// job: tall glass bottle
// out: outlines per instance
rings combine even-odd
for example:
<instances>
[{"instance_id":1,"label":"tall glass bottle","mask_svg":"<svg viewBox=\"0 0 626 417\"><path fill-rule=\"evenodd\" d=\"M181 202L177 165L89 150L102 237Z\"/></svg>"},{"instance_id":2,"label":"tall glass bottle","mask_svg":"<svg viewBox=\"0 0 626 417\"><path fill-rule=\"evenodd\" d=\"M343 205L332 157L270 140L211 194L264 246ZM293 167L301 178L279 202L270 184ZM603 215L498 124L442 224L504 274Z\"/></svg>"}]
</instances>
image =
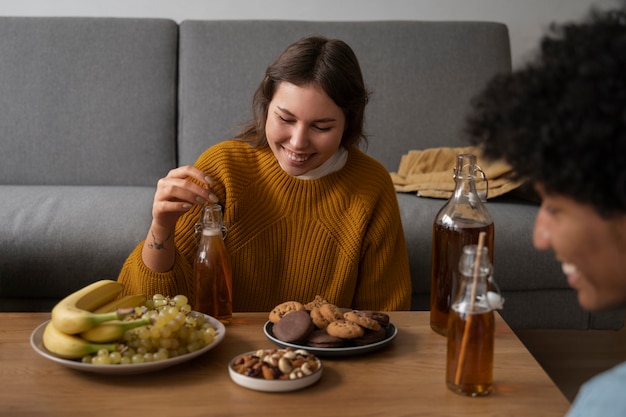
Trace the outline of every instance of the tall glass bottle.
<instances>
[{"instance_id":1,"label":"tall glass bottle","mask_svg":"<svg viewBox=\"0 0 626 417\"><path fill-rule=\"evenodd\" d=\"M193 308L197 311L210 315L226 324L232 321L232 272L230 258L223 240L226 229L223 222L221 205L216 204L204 206L201 220L196 226L196 232L200 234L199 244L193 267L194 293Z\"/></svg>"},{"instance_id":2,"label":"tall glass bottle","mask_svg":"<svg viewBox=\"0 0 626 417\"><path fill-rule=\"evenodd\" d=\"M432 237L430 312L430 326L436 332L445 336L447 332L448 317L451 300L455 293L455 287L458 280L458 263L464 246L477 243L480 232L486 232L485 246L489 248L490 260L493 264L494 223L486 206L481 199L476 188L476 173L480 172L485 180L483 171L477 166L475 154L459 154L457 160L454 175L456 187L453 195L440 210L434 219Z\"/></svg>"},{"instance_id":3,"label":"tall glass bottle","mask_svg":"<svg viewBox=\"0 0 626 417\"><path fill-rule=\"evenodd\" d=\"M494 332L495 324L493 309L488 292L488 281L492 270L488 255L488 248L478 245L469 245L464 248L459 264L461 278L457 295L451 306L447 334L447 353L446 382L449 389L458 394L470 396L481 396L489 394L492 390L493 382Z\"/></svg>"}]
</instances>

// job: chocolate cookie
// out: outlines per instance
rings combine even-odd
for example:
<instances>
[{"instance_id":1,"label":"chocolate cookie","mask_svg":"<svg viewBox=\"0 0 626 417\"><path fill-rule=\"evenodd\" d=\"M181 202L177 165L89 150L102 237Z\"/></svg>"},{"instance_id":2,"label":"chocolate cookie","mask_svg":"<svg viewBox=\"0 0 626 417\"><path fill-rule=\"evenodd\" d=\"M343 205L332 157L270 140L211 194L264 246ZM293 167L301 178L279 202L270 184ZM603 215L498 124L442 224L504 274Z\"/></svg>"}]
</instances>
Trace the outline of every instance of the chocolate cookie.
<instances>
[{"instance_id":1,"label":"chocolate cookie","mask_svg":"<svg viewBox=\"0 0 626 417\"><path fill-rule=\"evenodd\" d=\"M381 341L385 339L386 335L386 329L379 326L379 330L365 330L363 336L356 338L352 339L352 343L357 346L362 346L367 345Z\"/></svg>"},{"instance_id":2,"label":"chocolate cookie","mask_svg":"<svg viewBox=\"0 0 626 417\"><path fill-rule=\"evenodd\" d=\"M315 330L308 336L306 344L311 347L322 348L337 348L344 347L346 343L344 339L334 336L330 335L324 330Z\"/></svg>"},{"instance_id":3,"label":"chocolate cookie","mask_svg":"<svg viewBox=\"0 0 626 417\"><path fill-rule=\"evenodd\" d=\"M275 337L283 342L292 343L301 342L305 340L314 329L314 325L310 318L309 313L304 310L297 311L293 311L285 315L276 323L274 325L272 330Z\"/></svg>"},{"instance_id":4,"label":"chocolate cookie","mask_svg":"<svg viewBox=\"0 0 626 417\"><path fill-rule=\"evenodd\" d=\"M361 315L359 316L367 317L371 319L376 320L380 325L384 327L388 326L390 319L388 315L386 313L377 311L360 310L355 312L357 313L355 314Z\"/></svg>"},{"instance_id":5,"label":"chocolate cookie","mask_svg":"<svg viewBox=\"0 0 626 417\"><path fill-rule=\"evenodd\" d=\"M305 309L304 305L299 302L295 301L287 301L278 305L271 311L269 315L269 319L272 323L276 323L287 314L294 311L304 311Z\"/></svg>"}]
</instances>

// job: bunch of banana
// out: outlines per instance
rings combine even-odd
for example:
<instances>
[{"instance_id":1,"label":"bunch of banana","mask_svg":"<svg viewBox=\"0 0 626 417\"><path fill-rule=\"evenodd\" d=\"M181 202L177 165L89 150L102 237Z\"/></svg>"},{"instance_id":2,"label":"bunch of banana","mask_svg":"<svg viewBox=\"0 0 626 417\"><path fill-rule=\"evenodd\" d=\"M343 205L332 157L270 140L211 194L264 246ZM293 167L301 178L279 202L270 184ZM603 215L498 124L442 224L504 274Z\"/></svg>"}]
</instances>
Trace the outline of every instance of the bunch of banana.
<instances>
[{"instance_id":1,"label":"bunch of banana","mask_svg":"<svg viewBox=\"0 0 626 417\"><path fill-rule=\"evenodd\" d=\"M125 331L131 328L150 324L149 320L144 318L133 320L121 320L128 315L134 313L135 307L145 304L146 298L143 294L124 297L117 299L123 288L121 283L111 280L99 280L69 295L58 303L52 310L52 318L44 330L43 343L48 350L64 358L80 358L88 354L94 353L101 349L112 351L117 348L115 341L120 339Z\"/></svg>"}]
</instances>

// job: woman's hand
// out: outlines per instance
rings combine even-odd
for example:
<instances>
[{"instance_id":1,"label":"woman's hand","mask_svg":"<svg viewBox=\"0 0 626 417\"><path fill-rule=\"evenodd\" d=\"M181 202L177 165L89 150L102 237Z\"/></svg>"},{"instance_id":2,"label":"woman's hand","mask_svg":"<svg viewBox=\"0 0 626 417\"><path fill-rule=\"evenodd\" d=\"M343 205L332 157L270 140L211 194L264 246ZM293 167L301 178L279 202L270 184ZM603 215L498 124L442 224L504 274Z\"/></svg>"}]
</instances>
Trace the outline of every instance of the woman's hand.
<instances>
[{"instance_id":1,"label":"woman's hand","mask_svg":"<svg viewBox=\"0 0 626 417\"><path fill-rule=\"evenodd\" d=\"M153 219L153 225L163 229L173 229L179 217L187 211L195 204L203 204L207 201L213 202L217 202L218 200L211 187L212 179L203 172L192 166L181 166L181 167L173 169L163 178L158 181L153 203L152 213ZM188 179L195 179L198 183Z\"/></svg>"},{"instance_id":2,"label":"woman's hand","mask_svg":"<svg viewBox=\"0 0 626 417\"><path fill-rule=\"evenodd\" d=\"M153 203L152 212L153 220L147 235L142 252L142 259L147 267L158 272L164 272L171 269L175 261L174 230L178 218L196 204L203 204L207 201L217 203L218 199L211 186L213 182L211 178L193 166L183 166L171 170L166 176L158 181Z\"/></svg>"}]
</instances>

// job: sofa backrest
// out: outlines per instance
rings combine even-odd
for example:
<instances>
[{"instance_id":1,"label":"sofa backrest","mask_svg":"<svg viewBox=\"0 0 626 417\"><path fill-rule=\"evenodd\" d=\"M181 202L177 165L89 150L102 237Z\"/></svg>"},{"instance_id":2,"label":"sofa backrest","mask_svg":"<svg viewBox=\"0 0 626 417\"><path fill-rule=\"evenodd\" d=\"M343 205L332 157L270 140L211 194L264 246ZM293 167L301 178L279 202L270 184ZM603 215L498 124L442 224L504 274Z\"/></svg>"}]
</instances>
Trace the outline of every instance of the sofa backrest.
<instances>
[{"instance_id":1,"label":"sofa backrest","mask_svg":"<svg viewBox=\"0 0 626 417\"><path fill-rule=\"evenodd\" d=\"M157 19L0 17L0 164L0 184L25 185L152 185L176 163L177 56L178 26L173 20Z\"/></svg>"},{"instance_id":2,"label":"sofa backrest","mask_svg":"<svg viewBox=\"0 0 626 417\"><path fill-rule=\"evenodd\" d=\"M240 125L250 119L252 95L262 78L266 67L292 42L309 35L321 35L344 40L353 48L360 61L366 83L372 95L366 114L366 131L370 137L367 152L393 171L397 169L401 155L412 149L466 144L461 137L461 127L469 101L494 74L511 70L510 46L507 27L501 23L479 22L370 21L366 22L242 21L188 21L180 23L179 164L192 164L199 154L209 146L233 136Z\"/></svg>"}]
</instances>

